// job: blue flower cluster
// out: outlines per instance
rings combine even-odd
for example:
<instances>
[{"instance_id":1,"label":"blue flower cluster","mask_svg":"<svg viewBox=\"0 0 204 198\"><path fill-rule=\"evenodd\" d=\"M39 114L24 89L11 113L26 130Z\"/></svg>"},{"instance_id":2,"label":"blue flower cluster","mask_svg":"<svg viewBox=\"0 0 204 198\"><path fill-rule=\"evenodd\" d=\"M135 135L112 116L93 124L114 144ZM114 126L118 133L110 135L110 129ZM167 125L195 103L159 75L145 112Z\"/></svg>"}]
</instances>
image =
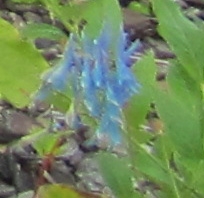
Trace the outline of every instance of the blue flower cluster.
<instances>
[{"instance_id":1,"label":"blue flower cluster","mask_svg":"<svg viewBox=\"0 0 204 198\"><path fill-rule=\"evenodd\" d=\"M59 66L52 68L44 77L44 84L39 91L36 98L44 101L51 90L55 90L63 92L67 90L67 86L71 86L73 90L75 99L76 98L86 106L91 116L92 116L98 120L98 125L96 133L98 135L107 135L114 144L120 143L122 139L121 131L122 129L122 120L121 109L131 96L137 92L139 86L130 68L131 62L130 56L138 49L139 42L135 42L128 46L127 42L126 35L123 31L122 24L118 35L117 42L113 45L110 33L111 29L108 28L108 24L104 23L104 26L101 31L99 36L95 39L91 39L86 33L82 31L81 35L71 34L64 54L64 58Z\"/></svg>"}]
</instances>

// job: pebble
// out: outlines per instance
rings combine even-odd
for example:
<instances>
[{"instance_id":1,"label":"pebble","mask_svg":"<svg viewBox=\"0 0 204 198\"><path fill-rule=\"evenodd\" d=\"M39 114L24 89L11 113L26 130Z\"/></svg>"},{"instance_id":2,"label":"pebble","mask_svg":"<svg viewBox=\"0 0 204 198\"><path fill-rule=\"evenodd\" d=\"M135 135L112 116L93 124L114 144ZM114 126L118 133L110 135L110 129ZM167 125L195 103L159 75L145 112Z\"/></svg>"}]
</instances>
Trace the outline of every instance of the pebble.
<instances>
[{"instance_id":1,"label":"pebble","mask_svg":"<svg viewBox=\"0 0 204 198\"><path fill-rule=\"evenodd\" d=\"M13 12L10 12L11 22L14 26L15 27L18 29L20 29L25 26L25 22L21 16Z\"/></svg>"},{"instance_id":2,"label":"pebble","mask_svg":"<svg viewBox=\"0 0 204 198\"><path fill-rule=\"evenodd\" d=\"M21 14L25 12L29 12L28 11L40 14L43 14L48 13L41 5L35 4L28 4L20 3L16 3L11 0L6 0L5 5L7 9L16 13Z\"/></svg>"},{"instance_id":3,"label":"pebble","mask_svg":"<svg viewBox=\"0 0 204 198\"><path fill-rule=\"evenodd\" d=\"M72 173L72 169L65 164L65 162L61 161L55 161L52 165L51 169L49 173L52 178L54 182L58 183L62 183L71 185L75 185L75 179Z\"/></svg>"},{"instance_id":4,"label":"pebble","mask_svg":"<svg viewBox=\"0 0 204 198\"><path fill-rule=\"evenodd\" d=\"M15 196L16 195L16 191L14 187L6 184L4 183L0 183L0 197L3 198L8 198L12 196Z\"/></svg>"},{"instance_id":5,"label":"pebble","mask_svg":"<svg viewBox=\"0 0 204 198\"><path fill-rule=\"evenodd\" d=\"M39 15L39 14L34 13L30 11L26 12L23 13L23 17L25 20L26 21L30 23L41 23L42 21L42 19Z\"/></svg>"},{"instance_id":6,"label":"pebble","mask_svg":"<svg viewBox=\"0 0 204 198\"><path fill-rule=\"evenodd\" d=\"M35 46L39 49L48 49L55 46L58 42L56 41L45 38L37 38L35 41Z\"/></svg>"}]
</instances>

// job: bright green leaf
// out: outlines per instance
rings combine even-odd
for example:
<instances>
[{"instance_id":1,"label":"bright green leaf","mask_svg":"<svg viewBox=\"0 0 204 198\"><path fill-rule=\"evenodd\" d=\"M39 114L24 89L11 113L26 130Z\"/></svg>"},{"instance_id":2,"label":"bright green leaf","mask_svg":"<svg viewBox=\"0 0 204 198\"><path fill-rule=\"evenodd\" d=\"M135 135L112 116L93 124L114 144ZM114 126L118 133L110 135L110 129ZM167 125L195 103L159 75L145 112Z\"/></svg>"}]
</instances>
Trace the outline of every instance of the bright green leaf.
<instances>
[{"instance_id":1,"label":"bright green leaf","mask_svg":"<svg viewBox=\"0 0 204 198\"><path fill-rule=\"evenodd\" d=\"M105 198L105 196L102 196L85 192L82 192L77 190L70 186L66 185L59 184L55 184L53 185L45 185L40 187L37 193L37 197L40 198Z\"/></svg>"},{"instance_id":2,"label":"bright green leaf","mask_svg":"<svg viewBox=\"0 0 204 198\"><path fill-rule=\"evenodd\" d=\"M40 75L44 70L48 68L48 65L41 55L37 52L31 44L21 39L21 38L17 30L11 25L7 22L0 18L0 61L1 59L0 66L0 71L1 75L0 80L0 92L1 96L7 99L13 103L18 106L23 106L27 105L30 101L30 96L38 87L41 81L40 79Z\"/></svg>"},{"instance_id":3,"label":"bright green leaf","mask_svg":"<svg viewBox=\"0 0 204 198\"><path fill-rule=\"evenodd\" d=\"M55 133L42 132L42 133L37 135L37 136L33 142L33 146L39 155L42 156L55 152L53 153L55 154L60 151L59 149L58 142L60 139L62 135L63 134Z\"/></svg>"}]
</instances>

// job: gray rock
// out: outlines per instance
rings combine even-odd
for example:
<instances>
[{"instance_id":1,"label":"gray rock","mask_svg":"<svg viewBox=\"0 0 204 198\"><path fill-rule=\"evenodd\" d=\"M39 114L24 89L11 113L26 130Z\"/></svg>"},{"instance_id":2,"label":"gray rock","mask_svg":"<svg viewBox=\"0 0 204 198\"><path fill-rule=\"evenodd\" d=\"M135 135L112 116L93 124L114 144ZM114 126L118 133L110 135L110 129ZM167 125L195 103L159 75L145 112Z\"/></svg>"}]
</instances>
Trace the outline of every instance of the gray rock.
<instances>
[{"instance_id":1,"label":"gray rock","mask_svg":"<svg viewBox=\"0 0 204 198\"><path fill-rule=\"evenodd\" d=\"M8 9L16 13L22 14L24 12L29 12L27 11L34 12L40 14L44 14L49 12L45 10L42 5L38 4L28 4L20 3L16 3L11 0L7 0L5 4L7 9Z\"/></svg>"},{"instance_id":2,"label":"gray rock","mask_svg":"<svg viewBox=\"0 0 204 198\"><path fill-rule=\"evenodd\" d=\"M18 112L14 110L2 110L0 113L0 143L7 143L20 138L23 136L28 134L30 129L35 125L38 125L36 120L21 112Z\"/></svg>"},{"instance_id":3,"label":"gray rock","mask_svg":"<svg viewBox=\"0 0 204 198\"><path fill-rule=\"evenodd\" d=\"M21 16L13 12L10 13L11 21L11 22L14 26L15 27L18 29L19 29L25 26L25 22Z\"/></svg>"},{"instance_id":4,"label":"gray rock","mask_svg":"<svg viewBox=\"0 0 204 198\"><path fill-rule=\"evenodd\" d=\"M78 167L78 169L76 173L79 178L80 178L80 182L78 182L77 186L78 186L80 190L88 191L93 192L103 192L105 187L106 187L103 179L99 172L98 166L94 159L90 158L85 158L85 159L81 161Z\"/></svg>"},{"instance_id":5,"label":"gray rock","mask_svg":"<svg viewBox=\"0 0 204 198\"><path fill-rule=\"evenodd\" d=\"M62 183L66 184L73 185L75 184L75 180L73 175L72 173L72 169L67 166L63 161L56 161L52 164L51 171L50 169L49 173L52 178L54 182L58 183Z\"/></svg>"},{"instance_id":6,"label":"gray rock","mask_svg":"<svg viewBox=\"0 0 204 198\"><path fill-rule=\"evenodd\" d=\"M66 150L64 154L60 156L60 157L66 161L70 162L68 163L75 166L79 164L83 158L84 156L84 154L80 149L77 142L72 138L70 138L67 143L67 147L65 148Z\"/></svg>"},{"instance_id":7,"label":"gray rock","mask_svg":"<svg viewBox=\"0 0 204 198\"><path fill-rule=\"evenodd\" d=\"M36 14L32 12L28 11L29 12L25 12L23 15L23 16L25 20L26 21L30 23L41 23L42 21L41 16L40 18L39 14Z\"/></svg>"},{"instance_id":8,"label":"gray rock","mask_svg":"<svg viewBox=\"0 0 204 198\"><path fill-rule=\"evenodd\" d=\"M55 41L45 38L38 38L35 40L35 44L38 49L47 49L52 47L57 44L57 41Z\"/></svg>"},{"instance_id":9,"label":"gray rock","mask_svg":"<svg viewBox=\"0 0 204 198\"><path fill-rule=\"evenodd\" d=\"M25 191L27 192L20 193L17 198L33 198L34 196L34 191ZM16 198L14 197L8 197L11 198Z\"/></svg>"},{"instance_id":10,"label":"gray rock","mask_svg":"<svg viewBox=\"0 0 204 198\"><path fill-rule=\"evenodd\" d=\"M41 17L43 23L52 24L53 21L48 14L42 15L42 19Z\"/></svg>"},{"instance_id":11,"label":"gray rock","mask_svg":"<svg viewBox=\"0 0 204 198\"><path fill-rule=\"evenodd\" d=\"M55 48L49 48L51 49L46 49L46 50L42 52L42 54L47 61L52 61L57 59L59 55L59 50Z\"/></svg>"},{"instance_id":12,"label":"gray rock","mask_svg":"<svg viewBox=\"0 0 204 198\"><path fill-rule=\"evenodd\" d=\"M15 196L16 195L16 191L14 187L12 186L6 185L8 184L0 183L0 197L3 198L8 198L12 196Z\"/></svg>"},{"instance_id":13,"label":"gray rock","mask_svg":"<svg viewBox=\"0 0 204 198\"><path fill-rule=\"evenodd\" d=\"M5 20L9 21L10 23L12 20L12 19L10 15L10 12L7 10L0 10L0 17L4 19Z\"/></svg>"}]
</instances>

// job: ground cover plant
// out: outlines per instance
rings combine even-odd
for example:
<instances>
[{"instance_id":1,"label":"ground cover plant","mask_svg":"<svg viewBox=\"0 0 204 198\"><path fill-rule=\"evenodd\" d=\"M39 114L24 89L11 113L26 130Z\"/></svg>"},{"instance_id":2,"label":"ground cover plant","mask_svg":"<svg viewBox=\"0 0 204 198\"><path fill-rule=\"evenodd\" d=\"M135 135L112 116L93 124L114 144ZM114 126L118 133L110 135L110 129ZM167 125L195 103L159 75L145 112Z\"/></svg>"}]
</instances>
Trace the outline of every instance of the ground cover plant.
<instances>
[{"instance_id":1,"label":"ground cover plant","mask_svg":"<svg viewBox=\"0 0 204 198\"><path fill-rule=\"evenodd\" d=\"M34 138L34 148L43 161L34 197L42 198L67 197L109 197L106 192L97 194L82 192L70 186L62 184L46 184L45 178L49 178L49 169L56 156L65 150L63 139L87 124L94 133L87 143L93 145L98 143L99 139L104 137L109 139L109 149L96 153L95 158L98 162L101 173L107 185L111 189L112 195L119 198L133 197L204 197L203 186L204 182L203 175L204 162L203 145L204 118L203 107L203 59L204 42L203 25L201 21L192 22L183 15L178 5L171 0L151 0L152 9L158 21L158 31L161 37L165 40L176 55L175 59L169 61L164 87L155 79L158 70L153 53L150 51L134 64L129 57L141 47L139 41L128 44L128 35L124 33L120 6L116 0L98 0L81 3L73 1L63 5L58 1L39 0L30 2L40 3L47 7L53 17L57 17L64 25L69 32L68 36L57 28L44 24L30 24L20 32L4 20L0 18L0 68L1 78L0 82L1 98L6 99L18 107L28 106L37 101L45 101L66 115L66 121L70 129L63 133L55 133L61 127L58 122L51 123L52 133L48 130L36 129L26 138ZM33 46L31 40L39 36L61 40L65 49L64 56L57 65L50 69L48 64ZM146 115L153 111L157 113L157 120L161 125L154 131L148 131ZM124 156L113 155L112 151L116 145L125 145L128 153ZM137 10L144 12L149 12L148 8L142 5L140 10L137 3ZM19 197L24 197L20 193Z\"/></svg>"}]
</instances>

